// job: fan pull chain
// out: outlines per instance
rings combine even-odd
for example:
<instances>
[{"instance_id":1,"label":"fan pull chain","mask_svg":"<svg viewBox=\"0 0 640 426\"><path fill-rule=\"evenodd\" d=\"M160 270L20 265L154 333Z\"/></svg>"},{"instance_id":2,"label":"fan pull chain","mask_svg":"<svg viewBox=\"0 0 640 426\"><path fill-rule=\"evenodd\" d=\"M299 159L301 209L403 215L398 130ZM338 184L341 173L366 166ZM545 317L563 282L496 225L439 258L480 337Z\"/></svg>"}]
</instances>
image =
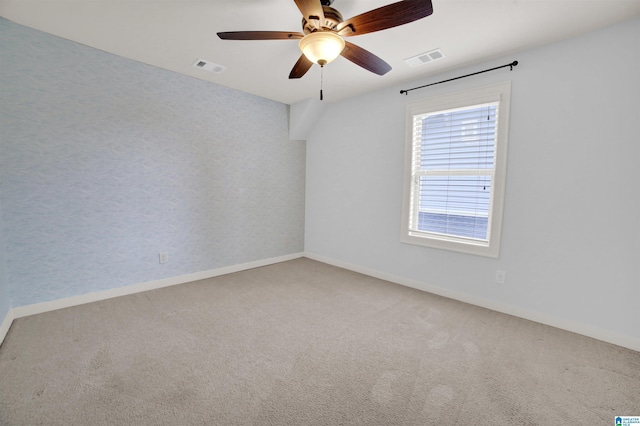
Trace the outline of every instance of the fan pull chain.
<instances>
[{"instance_id":1,"label":"fan pull chain","mask_svg":"<svg viewBox=\"0 0 640 426\"><path fill-rule=\"evenodd\" d=\"M321 76L320 93L320 99L322 102L323 98L323 73L324 65L321 65Z\"/></svg>"}]
</instances>

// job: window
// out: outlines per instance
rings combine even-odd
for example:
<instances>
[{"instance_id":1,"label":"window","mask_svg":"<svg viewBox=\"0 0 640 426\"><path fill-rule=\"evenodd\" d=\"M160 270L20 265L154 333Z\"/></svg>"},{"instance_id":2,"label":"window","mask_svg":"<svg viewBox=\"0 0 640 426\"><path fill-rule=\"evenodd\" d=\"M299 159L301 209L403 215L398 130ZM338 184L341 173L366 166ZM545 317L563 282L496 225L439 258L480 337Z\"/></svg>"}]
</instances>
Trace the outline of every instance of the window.
<instances>
[{"instance_id":1,"label":"window","mask_svg":"<svg viewBox=\"0 0 640 426\"><path fill-rule=\"evenodd\" d=\"M508 121L510 94L510 81L502 84L419 101L407 106L407 135L405 159L405 182L403 208L402 241L410 243L498 258L506 171Z\"/></svg>"}]
</instances>

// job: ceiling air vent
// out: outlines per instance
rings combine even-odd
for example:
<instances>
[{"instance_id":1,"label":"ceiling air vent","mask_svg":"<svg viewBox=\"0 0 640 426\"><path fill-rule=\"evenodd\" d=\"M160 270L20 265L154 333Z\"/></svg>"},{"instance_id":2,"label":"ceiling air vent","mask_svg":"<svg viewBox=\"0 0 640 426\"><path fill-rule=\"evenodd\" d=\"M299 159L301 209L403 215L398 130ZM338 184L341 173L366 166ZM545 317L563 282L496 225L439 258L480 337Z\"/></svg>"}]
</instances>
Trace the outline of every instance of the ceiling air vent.
<instances>
[{"instance_id":1,"label":"ceiling air vent","mask_svg":"<svg viewBox=\"0 0 640 426\"><path fill-rule=\"evenodd\" d=\"M226 68L226 67L213 63L213 62L198 58L193 64L194 67L218 74L222 73Z\"/></svg>"},{"instance_id":2,"label":"ceiling air vent","mask_svg":"<svg viewBox=\"0 0 640 426\"><path fill-rule=\"evenodd\" d=\"M420 54L410 58L404 59L405 62L412 67L416 67L428 63L441 59L445 57L444 53L439 49L434 49L434 50Z\"/></svg>"}]
</instances>

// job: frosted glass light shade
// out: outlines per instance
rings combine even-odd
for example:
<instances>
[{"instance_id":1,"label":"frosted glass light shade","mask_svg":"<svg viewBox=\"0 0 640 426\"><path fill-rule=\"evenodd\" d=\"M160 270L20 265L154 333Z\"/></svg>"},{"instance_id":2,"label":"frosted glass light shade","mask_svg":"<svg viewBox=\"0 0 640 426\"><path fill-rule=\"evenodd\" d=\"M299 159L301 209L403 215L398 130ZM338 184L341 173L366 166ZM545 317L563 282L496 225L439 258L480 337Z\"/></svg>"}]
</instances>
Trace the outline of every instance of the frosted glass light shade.
<instances>
[{"instance_id":1,"label":"frosted glass light shade","mask_svg":"<svg viewBox=\"0 0 640 426\"><path fill-rule=\"evenodd\" d=\"M338 35L329 31L318 31L306 35L300 40L299 45L300 49L309 60L320 65L324 65L331 62L339 56L345 46L345 41Z\"/></svg>"}]
</instances>

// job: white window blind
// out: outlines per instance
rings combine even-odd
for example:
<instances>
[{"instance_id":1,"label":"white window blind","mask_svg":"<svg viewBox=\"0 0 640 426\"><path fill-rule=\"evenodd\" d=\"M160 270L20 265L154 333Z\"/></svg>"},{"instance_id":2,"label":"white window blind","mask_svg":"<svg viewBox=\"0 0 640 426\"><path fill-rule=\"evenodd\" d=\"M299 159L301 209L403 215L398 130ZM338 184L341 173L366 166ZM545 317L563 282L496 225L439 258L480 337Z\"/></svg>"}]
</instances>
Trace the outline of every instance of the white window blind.
<instances>
[{"instance_id":1,"label":"white window blind","mask_svg":"<svg viewBox=\"0 0 640 426\"><path fill-rule=\"evenodd\" d=\"M505 82L494 85L423 99L407 105L407 132L405 156L405 176L401 241L408 243L498 258L504 201L511 83Z\"/></svg>"},{"instance_id":2,"label":"white window blind","mask_svg":"<svg viewBox=\"0 0 640 426\"><path fill-rule=\"evenodd\" d=\"M489 214L491 209L491 193L494 176L496 130L498 106L498 102L484 104L432 113L415 115L413 121L413 164L412 168L413 182L411 230L415 232L427 232L488 241Z\"/></svg>"}]
</instances>

